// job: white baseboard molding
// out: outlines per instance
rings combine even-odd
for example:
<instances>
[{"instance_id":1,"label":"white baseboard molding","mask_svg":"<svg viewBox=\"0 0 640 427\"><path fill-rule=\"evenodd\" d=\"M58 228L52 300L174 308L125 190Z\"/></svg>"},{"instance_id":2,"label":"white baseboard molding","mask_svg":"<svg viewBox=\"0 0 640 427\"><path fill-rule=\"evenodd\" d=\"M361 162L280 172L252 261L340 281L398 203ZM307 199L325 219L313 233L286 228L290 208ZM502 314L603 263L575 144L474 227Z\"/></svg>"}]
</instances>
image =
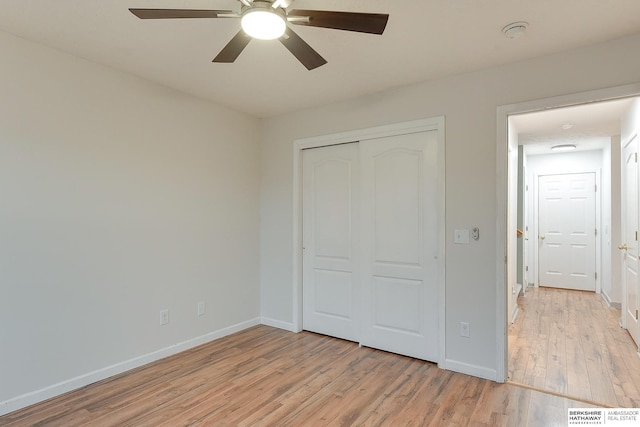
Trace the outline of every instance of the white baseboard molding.
<instances>
[{"instance_id":1,"label":"white baseboard molding","mask_svg":"<svg viewBox=\"0 0 640 427\"><path fill-rule=\"evenodd\" d=\"M515 295L516 293L517 297L520 297L524 288L522 284L520 283L516 283L516 290Z\"/></svg>"},{"instance_id":2,"label":"white baseboard molding","mask_svg":"<svg viewBox=\"0 0 640 427\"><path fill-rule=\"evenodd\" d=\"M519 313L519 308L516 306L513 311L511 318L511 323L514 324L516 320Z\"/></svg>"},{"instance_id":3,"label":"white baseboard molding","mask_svg":"<svg viewBox=\"0 0 640 427\"><path fill-rule=\"evenodd\" d=\"M495 369L491 369L486 367L475 365L470 364L449 359L445 360L445 369L481 378L493 381L497 381L497 373Z\"/></svg>"},{"instance_id":4,"label":"white baseboard molding","mask_svg":"<svg viewBox=\"0 0 640 427\"><path fill-rule=\"evenodd\" d=\"M51 398L113 376L184 351L260 324L260 318L255 318L202 335L158 350L135 358L131 359L73 378L57 383L35 391L24 394L0 403L0 416L4 415Z\"/></svg>"},{"instance_id":5,"label":"white baseboard molding","mask_svg":"<svg viewBox=\"0 0 640 427\"><path fill-rule=\"evenodd\" d=\"M261 324L289 331L290 332L297 332L294 327L293 323L287 322L282 321L265 317L261 317Z\"/></svg>"},{"instance_id":6,"label":"white baseboard molding","mask_svg":"<svg viewBox=\"0 0 640 427\"><path fill-rule=\"evenodd\" d=\"M602 290L601 293L602 296L605 301L608 305L609 307L621 310L621 303L619 302L613 302L609 296L606 292L607 291Z\"/></svg>"}]
</instances>

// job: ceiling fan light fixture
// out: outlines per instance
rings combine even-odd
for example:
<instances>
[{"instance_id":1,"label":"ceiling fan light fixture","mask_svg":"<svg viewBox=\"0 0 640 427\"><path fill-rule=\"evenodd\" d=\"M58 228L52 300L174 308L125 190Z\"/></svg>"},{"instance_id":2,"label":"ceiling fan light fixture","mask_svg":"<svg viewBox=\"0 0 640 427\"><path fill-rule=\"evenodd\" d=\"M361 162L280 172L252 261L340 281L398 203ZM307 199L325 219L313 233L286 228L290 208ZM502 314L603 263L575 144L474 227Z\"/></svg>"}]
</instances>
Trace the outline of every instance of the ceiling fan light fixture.
<instances>
[{"instance_id":1,"label":"ceiling fan light fixture","mask_svg":"<svg viewBox=\"0 0 640 427\"><path fill-rule=\"evenodd\" d=\"M279 38L285 33L286 27L285 19L282 13L277 9L257 7L255 6L243 13L241 24L243 31L253 38L264 40L271 40Z\"/></svg>"}]
</instances>

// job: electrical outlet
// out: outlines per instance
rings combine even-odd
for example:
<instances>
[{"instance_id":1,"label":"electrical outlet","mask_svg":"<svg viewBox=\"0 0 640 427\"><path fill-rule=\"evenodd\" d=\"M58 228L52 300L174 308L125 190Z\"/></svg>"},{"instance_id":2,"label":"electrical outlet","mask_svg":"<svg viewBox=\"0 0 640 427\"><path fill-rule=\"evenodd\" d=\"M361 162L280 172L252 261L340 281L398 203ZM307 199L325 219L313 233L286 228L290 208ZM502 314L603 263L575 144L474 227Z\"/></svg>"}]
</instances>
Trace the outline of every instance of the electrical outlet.
<instances>
[{"instance_id":1,"label":"electrical outlet","mask_svg":"<svg viewBox=\"0 0 640 427\"><path fill-rule=\"evenodd\" d=\"M465 337L470 337L470 324L467 322L460 322L460 336Z\"/></svg>"},{"instance_id":2,"label":"electrical outlet","mask_svg":"<svg viewBox=\"0 0 640 427\"><path fill-rule=\"evenodd\" d=\"M202 316L205 314L206 308L204 300L197 303L197 314L198 316Z\"/></svg>"},{"instance_id":3,"label":"electrical outlet","mask_svg":"<svg viewBox=\"0 0 640 427\"><path fill-rule=\"evenodd\" d=\"M169 323L169 310L167 309L165 309L160 311L160 326L165 325Z\"/></svg>"}]
</instances>

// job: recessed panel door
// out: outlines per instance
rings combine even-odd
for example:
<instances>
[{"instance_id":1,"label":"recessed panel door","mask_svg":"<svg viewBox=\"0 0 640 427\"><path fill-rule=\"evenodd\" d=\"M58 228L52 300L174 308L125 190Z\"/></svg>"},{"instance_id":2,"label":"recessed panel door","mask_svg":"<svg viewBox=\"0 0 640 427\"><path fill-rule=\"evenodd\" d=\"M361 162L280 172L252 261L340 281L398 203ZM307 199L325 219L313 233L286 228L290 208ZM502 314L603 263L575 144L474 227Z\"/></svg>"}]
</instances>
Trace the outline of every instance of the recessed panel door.
<instances>
[{"instance_id":1,"label":"recessed panel door","mask_svg":"<svg viewBox=\"0 0 640 427\"><path fill-rule=\"evenodd\" d=\"M361 235L362 243L362 332L361 341L363 345L431 361L438 360L438 209L439 204L437 186L438 169L437 132L431 131L364 141L360 142L362 183Z\"/></svg>"},{"instance_id":2,"label":"recessed panel door","mask_svg":"<svg viewBox=\"0 0 640 427\"><path fill-rule=\"evenodd\" d=\"M358 143L303 150L303 329L358 342L360 297L357 257L358 243L358 230L357 215L359 206L358 189L359 172L358 165Z\"/></svg>"},{"instance_id":3,"label":"recessed panel door","mask_svg":"<svg viewBox=\"0 0 640 427\"><path fill-rule=\"evenodd\" d=\"M636 136L623 147L622 204L621 210L623 215L622 232L622 244L620 248L623 252L623 277L625 290L623 308L623 323L636 343L639 341L638 308L638 216L638 141Z\"/></svg>"},{"instance_id":4,"label":"recessed panel door","mask_svg":"<svg viewBox=\"0 0 640 427\"><path fill-rule=\"evenodd\" d=\"M592 291L596 289L596 265L595 182L595 173L547 175L539 177L539 282L541 286Z\"/></svg>"}]
</instances>

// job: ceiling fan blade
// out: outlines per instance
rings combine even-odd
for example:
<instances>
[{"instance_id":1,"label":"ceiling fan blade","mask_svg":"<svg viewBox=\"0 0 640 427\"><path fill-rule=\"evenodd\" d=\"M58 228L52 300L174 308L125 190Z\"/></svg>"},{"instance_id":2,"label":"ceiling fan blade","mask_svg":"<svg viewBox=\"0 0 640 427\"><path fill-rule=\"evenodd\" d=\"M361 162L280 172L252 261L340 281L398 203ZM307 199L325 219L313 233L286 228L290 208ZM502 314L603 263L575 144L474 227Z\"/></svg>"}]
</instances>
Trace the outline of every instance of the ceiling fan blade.
<instances>
[{"instance_id":1,"label":"ceiling fan blade","mask_svg":"<svg viewBox=\"0 0 640 427\"><path fill-rule=\"evenodd\" d=\"M302 20L294 19L290 21L293 24L342 30L375 34L382 34L387 24L389 16L388 14L363 13L328 11L304 10L293 10L288 12L287 16L302 17L308 17L308 20Z\"/></svg>"},{"instance_id":2,"label":"ceiling fan blade","mask_svg":"<svg viewBox=\"0 0 640 427\"><path fill-rule=\"evenodd\" d=\"M285 34L279 39L284 46L309 70L312 70L327 63L327 61L321 56L291 29L287 27Z\"/></svg>"},{"instance_id":3,"label":"ceiling fan blade","mask_svg":"<svg viewBox=\"0 0 640 427\"><path fill-rule=\"evenodd\" d=\"M218 18L222 13L227 15L235 13L229 10L204 10L182 9L129 9L130 12L141 19L168 19L191 18Z\"/></svg>"},{"instance_id":4,"label":"ceiling fan blade","mask_svg":"<svg viewBox=\"0 0 640 427\"><path fill-rule=\"evenodd\" d=\"M219 53L213 60L213 62L222 63L233 63L248 44L251 40L251 37L246 34L243 30L240 30L231 40Z\"/></svg>"}]
</instances>

